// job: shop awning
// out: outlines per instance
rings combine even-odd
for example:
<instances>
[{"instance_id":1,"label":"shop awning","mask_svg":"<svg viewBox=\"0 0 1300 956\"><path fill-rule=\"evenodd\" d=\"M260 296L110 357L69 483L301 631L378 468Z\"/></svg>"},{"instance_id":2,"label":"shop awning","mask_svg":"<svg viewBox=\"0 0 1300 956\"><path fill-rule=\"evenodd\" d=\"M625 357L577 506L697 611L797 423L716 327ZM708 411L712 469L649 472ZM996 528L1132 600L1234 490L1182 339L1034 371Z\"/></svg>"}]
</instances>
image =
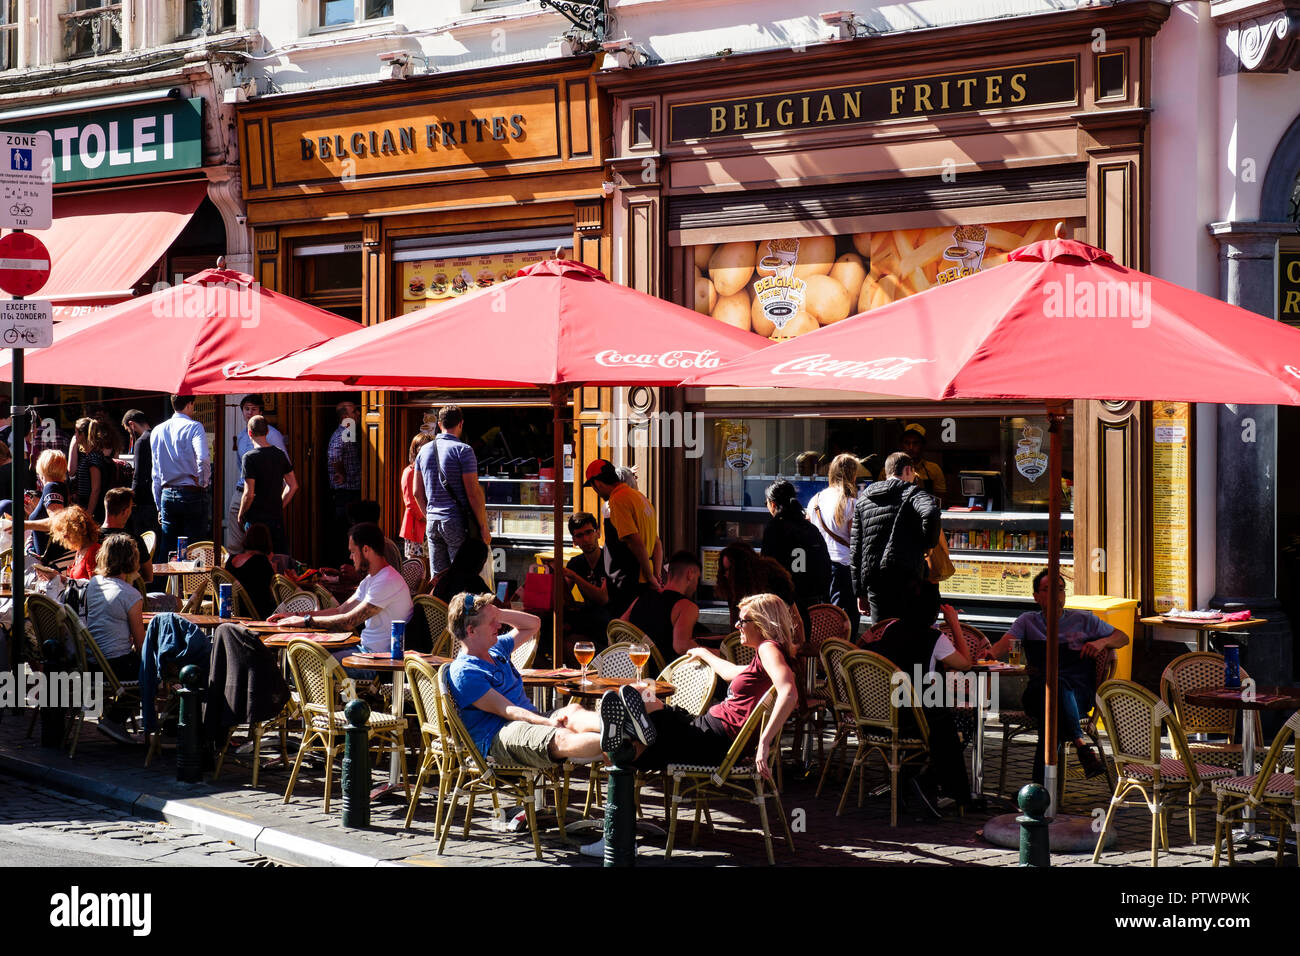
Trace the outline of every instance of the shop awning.
<instances>
[{"instance_id":1,"label":"shop awning","mask_svg":"<svg viewBox=\"0 0 1300 956\"><path fill-rule=\"evenodd\" d=\"M56 319L71 318L85 308L105 307L130 297L133 287L179 236L208 192L206 180L191 182L82 193L55 197L53 227L35 233L51 252L51 277L38 296L54 302Z\"/></svg>"}]
</instances>

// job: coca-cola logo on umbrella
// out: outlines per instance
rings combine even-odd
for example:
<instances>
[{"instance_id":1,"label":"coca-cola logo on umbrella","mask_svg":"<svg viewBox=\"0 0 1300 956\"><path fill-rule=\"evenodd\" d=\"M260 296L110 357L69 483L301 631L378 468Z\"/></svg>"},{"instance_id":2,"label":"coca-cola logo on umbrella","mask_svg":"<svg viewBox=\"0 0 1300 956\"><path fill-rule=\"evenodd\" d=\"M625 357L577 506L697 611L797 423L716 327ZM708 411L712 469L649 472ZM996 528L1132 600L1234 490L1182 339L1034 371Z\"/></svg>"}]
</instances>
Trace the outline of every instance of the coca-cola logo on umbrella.
<instances>
[{"instance_id":1,"label":"coca-cola logo on umbrella","mask_svg":"<svg viewBox=\"0 0 1300 956\"><path fill-rule=\"evenodd\" d=\"M653 354L622 354L615 350L604 350L594 356L596 363L606 367L626 367L647 368L656 367L674 369L710 369L717 368L721 362L715 350L682 350Z\"/></svg>"},{"instance_id":2,"label":"coca-cola logo on umbrella","mask_svg":"<svg viewBox=\"0 0 1300 956\"><path fill-rule=\"evenodd\" d=\"M1300 378L1300 369L1295 366L1291 365L1284 366L1284 370L1296 378Z\"/></svg>"},{"instance_id":3,"label":"coca-cola logo on umbrella","mask_svg":"<svg viewBox=\"0 0 1300 956\"><path fill-rule=\"evenodd\" d=\"M875 380L897 380L920 364L930 363L935 360L903 357L888 357L866 361L836 360L827 353L807 356L776 365L770 371L775 375L788 375L801 374L820 377L853 378Z\"/></svg>"}]
</instances>

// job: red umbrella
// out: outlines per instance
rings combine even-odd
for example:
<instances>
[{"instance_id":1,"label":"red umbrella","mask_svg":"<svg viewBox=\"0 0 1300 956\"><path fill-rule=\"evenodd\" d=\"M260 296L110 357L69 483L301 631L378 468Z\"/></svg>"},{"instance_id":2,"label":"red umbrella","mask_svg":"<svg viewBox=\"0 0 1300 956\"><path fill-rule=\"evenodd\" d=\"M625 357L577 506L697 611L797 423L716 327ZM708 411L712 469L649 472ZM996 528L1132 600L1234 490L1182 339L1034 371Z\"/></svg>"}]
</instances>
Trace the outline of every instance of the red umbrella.
<instances>
[{"instance_id":1,"label":"red umbrella","mask_svg":"<svg viewBox=\"0 0 1300 956\"><path fill-rule=\"evenodd\" d=\"M186 394L226 394L247 385L229 378L243 364L263 361L291 350L337 337L358 329L357 323L285 295L261 288L251 276L231 270L209 269L190 277L180 284L56 326L54 343L50 348L29 351L24 360L24 379L47 384L65 383ZM267 392L321 390L290 379L259 383ZM7 354L0 375L9 375Z\"/></svg>"},{"instance_id":2,"label":"red umbrella","mask_svg":"<svg viewBox=\"0 0 1300 956\"><path fill-rule=\"evenodd\" d=\"M693 311L611 282L595 268L567 260L548 260L524 269L514 279L443 305L430 307L353 332L345 337L246 370L237 377L250 382L270 377L343 380L355 387L378 389L550 386L554 423L554 459L558 467L563 458L561 416L570 388L581 385L675 386L685 374L737 359L765 345L766 339L716 322ZM563 601L562 494L553 497L556 614L553 658L559 666Z\"/></svg>"},{"instance_id":3,"label":"red umbrella","mask_svg":"<svg viewBox=\"0 0 1300 956\"><path fill-rule=\"evenodd\" d=\"M932 399L1037 399L1047 401L1051 426L1049 544L1049 578L1054 581L1059 568L1060 441L1066 399L1098 399L1300 405L1300 331L1212 298L1116 264L1108 252L1079 242L1054 238L1013 251L1007 263L765 349L739 361L689 377L683 385L775 386L829 389ZM1046 740L1055 740L1058 606L1053 588L1048 616ZM1055 775L1055 748L1046 747L1049 782Z\"/></svg>"}]
</instances>

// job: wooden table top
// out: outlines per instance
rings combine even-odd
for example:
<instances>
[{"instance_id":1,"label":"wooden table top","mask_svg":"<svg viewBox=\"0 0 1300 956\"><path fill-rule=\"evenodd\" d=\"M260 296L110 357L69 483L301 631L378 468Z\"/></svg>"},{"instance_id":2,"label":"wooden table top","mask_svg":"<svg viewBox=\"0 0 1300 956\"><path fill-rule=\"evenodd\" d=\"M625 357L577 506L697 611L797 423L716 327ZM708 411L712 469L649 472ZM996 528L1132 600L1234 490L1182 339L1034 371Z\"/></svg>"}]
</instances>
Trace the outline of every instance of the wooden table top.
<instances>
[{"instance_id":1,"label":"wooden table top","mask_svg":"<svg viewBox=\"0 0 1300 956\"><path fill-rule=\"evenodd\" d=\"M556 691L562 694L581 699L599 699L608 691L637 683L635 679L605 678L589 675L588 679L591 683L587 686L581 686L578 679L556 684ZM661 699L676 693L675 686L667 682L647 680L647 684L653 684L655 696Z\"/></svg>"},{"instance_id":2,"label":"wooden table top","mask_svg":"<svg viewBox=\"0 0 1300 956\"><path fill-rule=\"evenodd\" d=\"M202 628L216 627L226 623L237 623L250 628L254 622L247 618L237 617L222 617L214 615L180 612L144 612L142 616L146 624L160 613L175 613L186 621Z\"/></svg>"},{"instance_id":3,"label":"wooden table top","mask_svg":"<svg viewBox=\"0 0 1300 956\"><path fill-rule=\"evenodd\" d=\"M976 672L996 673L1003 674L1018 675L1027 673L1027 667L1020 665L1013 665L1001 661L985 662L975 661L969 670Z\"/></svg>"},{"instance_id":4,"label":"wooden table top","mask_svg":"<svg viewBox=\"0 0 1300 956\"><path fill-rule=\"evenodd\" d=\"M341 664L346 668L391 672L404 671L405 660L413 658L422 660L436 668L447 662L451 659L410 651L406 651L402 660L393 660L389 654L385 652L351 654L341 660Z\"/></svg>"},{"instance_id":5,"label":"wooden table top","mask_svg":"<svg viewBox=\"0 0 1300 956\"><path fill-rule=\"evenodd\" d=\"M209 566L200 567L194 562L163 562L152 565L155 576L207 573L213 569Z\"/></svg>"},{"instance_id":6,"label":"wooden table top","mask_svg":"<svg viewBox=\"0 0 1300 956\"><path fill-rule=\"evenodd\" d=\"M293 638L302 638L312 640L327 649L335 650L358 646L361 642L360 637L349 632L316 632L295 630L270 633L259 634L264 645L270 647L286 647Z\"/></svg>"},{"instance_id":7,"label":"wooden table top","mask_svg":"<svg viewBox=\"0 0 1300 956\"><path fill-rule=\"evenodd\" d=\"M1161 615L1139 618L1139 623L1150 625L1196 630L1228 631L1245 629L1268 623L1267 619L1253 617L1247 620L1225 621L1199 621L1194 619L1170 618Z\"/></svg>"},{"instance_id":8,"label":"wooden table top","mask_svg":"<svg viewBox=\"0 0 1300 956\"><path fill-rule=\"evenodd\" d=\"M536 668L528 668L520 672L524 685L532 687L540 686L545 687L553 686L581 677L581 670L577 668L540 669ZM594 672L589 671L590 676L594 677Z\"/></svg>"},{"instance_id":9,"label":"wooden table top","mask_svg":"<svg viewBox=\"0 0 1300 956\"><path fill-rule=\"evenodd\" d=\"M1244 695L1243 688L1213 687L1198 688L1183 695L1186 702L1197 706L1216 707L1243 710L1300 710L1300 687L1270 686L1256 686L1250 696Z\"/></svg>"}]
</instances>

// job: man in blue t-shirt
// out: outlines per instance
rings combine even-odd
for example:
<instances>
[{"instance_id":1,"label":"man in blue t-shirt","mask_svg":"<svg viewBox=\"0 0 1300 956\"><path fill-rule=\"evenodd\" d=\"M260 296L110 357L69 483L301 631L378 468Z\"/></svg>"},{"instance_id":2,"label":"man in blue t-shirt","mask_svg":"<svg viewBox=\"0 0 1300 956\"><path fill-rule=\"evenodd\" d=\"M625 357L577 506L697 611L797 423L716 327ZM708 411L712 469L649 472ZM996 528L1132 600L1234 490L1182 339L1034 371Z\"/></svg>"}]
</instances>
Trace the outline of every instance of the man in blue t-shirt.
<instances>
[{"instance_id":1,"label":"man in blue t-shirt","mask_svg":"<svg viewBox=\"0 0 1300 956\"><path fill-rule=\"evenodd\" d=\"M414 492L417 504L425 509L427 542L431 578L449 568L460 547L470 534L478 535L490 549L491 539L485 504L485 495L478 479L478 463L472 447L460 439L464 428L464 414L457 405L441 407L438 414L440 431L435 441L425 445L417 456L414 477Z\"/></svg>"},{"instance_id":2,"label":"man in blue t-shirt","mask_svg":"<svg viewBox=\"0 0 1300 956\"><path fill-rule=\"evenodd\" d=\"M1098 663L1107 659L1112 650L1127 645L1129 637L1087 610L1063 610L1066 588L1063 580L1058 578L1057 589L1062 610L1058 626L1058 735L1072 737L1081 765L1089 778L1104 773L1104 765L1080 731L1080 718L1092 709L1096 691ZM1046 617L1049 598L1048 570L1044 569L1033 578L1034 598L1041 610L1020 615L1005 636L992 646L991 656L1002 656L1009 651L1011 639L1020 639L1023 644L1029 675L1023 699L1025 711L1042 721L1044 713L1047 624ZM1043 743L1041 729L1035 751L1034 780L1041 783L1043 779Z\"/></svg>"},{"instance_id":3,"label":"man in blue t-shirt","mask_svg":"<svg viewBox=\"0 0 1300 956\"><path fill-rule=\"evenodd\" d=\"M533 707L510 657L517 640L534 640L542 622L534 615L495 607L490 594L475 595L466 593L455 596L449 606L448 625L453 635L464 643L464 650L448 667L448 684L464 725L481 754L502 763L547 769L567 759L596 759L609 749L616 749L630 732L623 723L607 729L596 712L584 710L577 702L547 715L539 714ZM502 622L513 627L504 634L498 634Z\"/></svg>"}]
</instances>

